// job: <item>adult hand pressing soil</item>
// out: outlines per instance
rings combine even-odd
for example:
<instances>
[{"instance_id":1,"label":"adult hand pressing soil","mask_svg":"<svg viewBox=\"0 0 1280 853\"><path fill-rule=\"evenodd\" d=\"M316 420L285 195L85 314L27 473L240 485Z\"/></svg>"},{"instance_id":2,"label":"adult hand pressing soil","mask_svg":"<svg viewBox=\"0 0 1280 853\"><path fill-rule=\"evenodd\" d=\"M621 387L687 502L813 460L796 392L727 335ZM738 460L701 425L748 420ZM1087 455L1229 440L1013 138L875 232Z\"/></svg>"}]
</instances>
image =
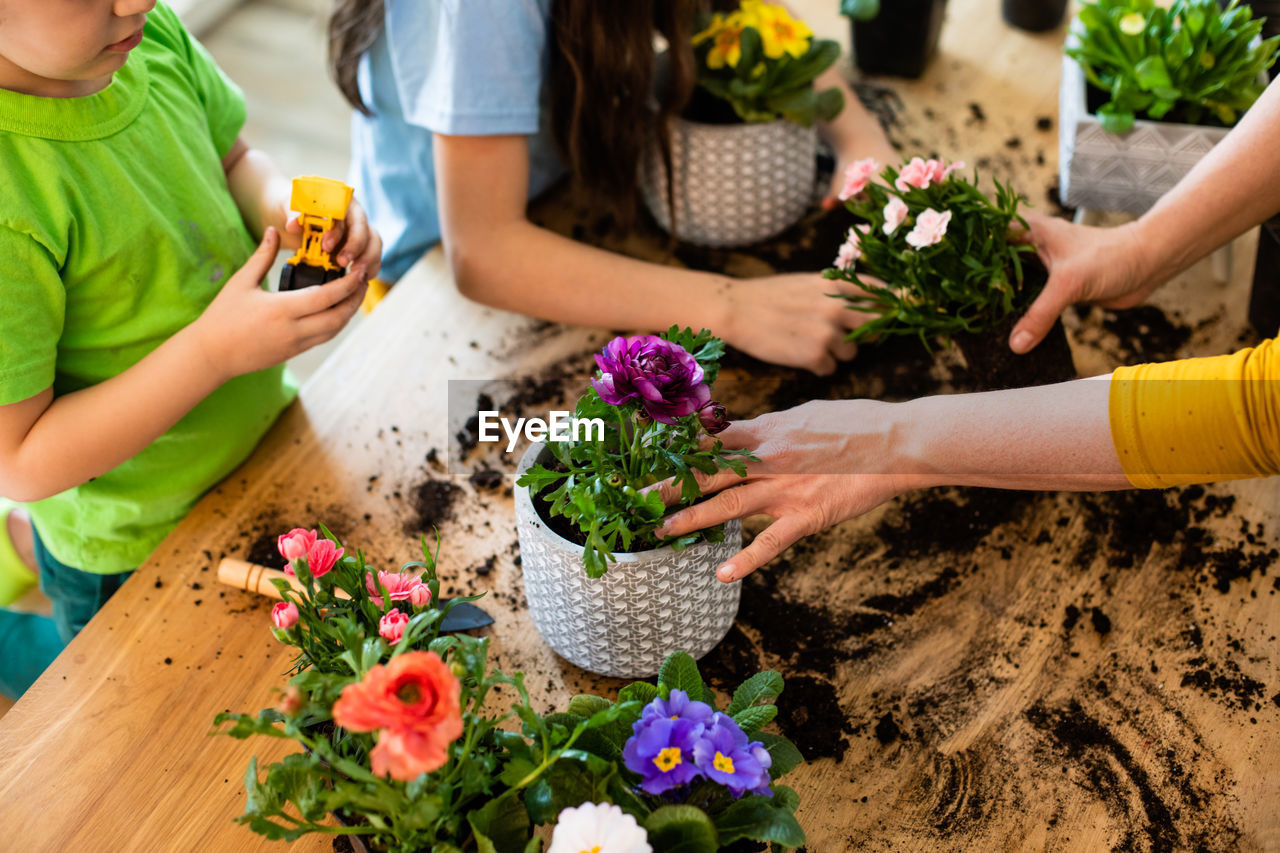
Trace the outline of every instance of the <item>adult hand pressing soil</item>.
<instances>
[{"instance_id":1,"label":"adult hand pressing soil","mask_svg":"<svg viewBox=\"0 0 1280 853\"><path fill-rule=\"evenodd\" d=\"M905 403L886 403L868 400L817 401L731 425L717 437L729 448L750 448L760 461L748 465L745 480L730 471L698 478L705 493L715 497L671 515L658 534L676 536L739 517L762 514L775 518L745 549L718 568L718 578L727 582L741 579L782 552L800 538L859 515L911 489L945 485L987 486L1020 489L1108 490L1129 487L1112 441L1108 418L1108 381L1079 380L1058 385L976 394L929 397ZM664 500L674 501L679 490L665 483L661 488Z\"/></svg>"},{"instance_id":2,"label":"adult hand pressing soil","mask_svg":"<svg viewBox=\"0 0 1280 853\"><path fill-rule=\"evenodd\" d=\"M1230 133L1194 169L1141 218L1116 228L1087 227L1043 216L1026 216L1030 229L1026 236L1051 274L1045 288L1009 336L1012 351L1023 354L1036 346L1066 307L1077 302L1089 302L1113 309L1137 305L1161 284L1238 235L1280 211L1280 186L1273 179L1280 170L1280 148L1273 144L1280 127L1280 91L1273 84Z\"/></svg>"}]
</instances>

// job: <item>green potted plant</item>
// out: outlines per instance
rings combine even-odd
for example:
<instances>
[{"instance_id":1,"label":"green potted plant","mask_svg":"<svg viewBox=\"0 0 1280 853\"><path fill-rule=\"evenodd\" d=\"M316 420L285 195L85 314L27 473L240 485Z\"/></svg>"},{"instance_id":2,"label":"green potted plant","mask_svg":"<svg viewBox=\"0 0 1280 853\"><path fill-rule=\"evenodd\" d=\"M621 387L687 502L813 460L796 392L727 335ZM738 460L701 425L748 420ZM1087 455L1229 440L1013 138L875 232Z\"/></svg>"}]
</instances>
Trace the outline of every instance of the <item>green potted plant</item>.
<instances>
[{"instance_id":1,"label":"green potted plant","mask_svg":"<svg viewBox=\"0 0 1280 853\"><path fill-rule=\"evenodd\" d=\"M741 246L768 239L800 219L813 199L816 176L816 121L833 118L844 106L839 90L816 91L812 82L838 58L840 50L835 41L816 39L807 25L791 17L785 8L758 0L744 0L736 11L711 15L693 39L698 74L695 92L683 115L670 123L670 176L656 140L641 163L641 193L644 203L661 227L683 240L707 246Z\"/></svg>"},{"instance_id":2,"label":"green potted plant","mask_svg":"<svg viewBox=\"0 0 1280 853\"><path fill-rule=\"evenodd\" d=\"M954 342L963 354L976 387L984 389L1044 384L1075 378L1076 372L1061 322L1031 354L1017 356L1008 349L1007 340L1014 324L1047 281L1031 247L1013 242L1008 231L1016 223L1026 227L1018 213L1019 197L997 181L994 201L978 188L976 172L971 181L959 174L964 164L914 157L899 170L889 166L882 171L873 160L860 161L850 166L840 195L849 210L863 222L853 227L826 277L852 282L862 292L845 297L852 308L874 316L848 334L851 340L866 341L902 334L916 337L927 347Z\"/></svg>"},{"instance_id":3,"label":"green potted plant","mask_svg":"<svg viewBox=\"0 0 1280 853\"><path fill-rule=\"evenodd\" d=\"M715 569L740 549L741 525L735 521L668 542L655 533L668 509L654 485L672 479L681 487L681 505L691 504L702 495L694 473L711 474L727 468L743 475L750 453L726 449L713 437L729 424L725 409L711 394L724 344L705 330L697 334L673 327L663 335L617 336L595 358L600 371L575 406L575 419L602 424L600 433L531 446L519 464L514 498L524 584L531 617L542 636L557 653L588 671L619 677L650 677L669 653L682 648L699 658L713 648L729 629L737 611L741 585L716 579Z\"/></svg>"},{"instance_id":4,"label":"green potted plant","mask_svg":"<svg viewBox=\"0 0 1280 853\"><path fill-rule=\"evenodd\" d=\"M1266 71L1275 63L1280 37L1259 40L1262 24L1234 0L1221 9L1215 0L1177 0L1165 9L1150 0L1100 0L1082 5L1065 47L1060 102L1060 181L1066 205L1142 213L1180 180L1258 98L1266 84Z\"/></svg>"}]
</instances>

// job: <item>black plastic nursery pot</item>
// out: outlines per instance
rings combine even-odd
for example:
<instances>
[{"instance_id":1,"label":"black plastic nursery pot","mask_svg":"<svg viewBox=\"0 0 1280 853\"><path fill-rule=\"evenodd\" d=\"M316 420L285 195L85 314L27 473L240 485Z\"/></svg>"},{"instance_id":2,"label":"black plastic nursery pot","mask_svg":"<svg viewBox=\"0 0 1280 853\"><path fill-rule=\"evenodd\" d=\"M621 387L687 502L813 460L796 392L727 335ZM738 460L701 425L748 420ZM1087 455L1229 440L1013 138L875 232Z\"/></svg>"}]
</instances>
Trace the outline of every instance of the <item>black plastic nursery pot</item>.
<instances>
[{"instance_id":1,"label":"black plastic nursery pot","mask_svg":"<svg viewBox=\"0 0 1280 853\"><path fill-rule=\"evenodd\" d=\"M954 340L966 360L970 390L985 391L1053 384L1079 378L1063 324L1059 319L1040 343L1029 353L1018 355L1008 347L1009 336L1023 312L1014 312L999 325L983 333L973 334L964 333L955 335ZM1033 290L1038 290L1047 279L1047 273L1041 263L1025 260L1023 264L1024 275Z\"/></svg>"},{"instance_id":2,"label":"black plastic nursery pot","mask_svg":"<svg viewBox=\"0 0 1280 853\"><path fill-rule=\"evenodd\" d=\"M1260 231L1248 313L1249 322L1258 333L1265 337L1275 336L1280 330L1280 216L1263 223Z\"/></svg>"},{"instance_id":3,"label":"black plastic nursery pot","mask_svg":"<svg viewBox=\"0 0 1280 853\"><path fill-rule=\"evenodd\" d=\"M1066 10L1067 0L1002 0L1002 16L1010 26L1032 32L1041 32L1055 29L1062 23Z\"/></svg>"},{"instance_id":4,"label":"black plastic nursery pot","mask_svg":"<svg viewBox=\"0 0 1280 853\"><path fill-rule=\"evenodd\" d=\"M867 21L852 20L852 37L854 60L858 68L867 73L916 78L922 75L937 46L945 12L945 0L887 0L881 4L877 17Z\"/></svg>"}]
</instances>

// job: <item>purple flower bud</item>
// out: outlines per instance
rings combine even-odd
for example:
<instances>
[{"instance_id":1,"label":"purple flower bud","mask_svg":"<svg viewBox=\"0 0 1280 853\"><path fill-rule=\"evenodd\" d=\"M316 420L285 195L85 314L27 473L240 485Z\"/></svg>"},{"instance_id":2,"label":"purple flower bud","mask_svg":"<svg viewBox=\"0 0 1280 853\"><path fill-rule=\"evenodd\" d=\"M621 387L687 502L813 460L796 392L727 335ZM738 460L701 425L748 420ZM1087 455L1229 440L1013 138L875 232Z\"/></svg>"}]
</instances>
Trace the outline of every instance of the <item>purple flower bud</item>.
<instances>
[{"instance_id":1,"label":"purple flower bud","mask_svg":"<svg viewBox=\"0 0 1280 853\"><path fill-rule=\"evenodd\" d=\"M618 406L636 399L654 420L667 424L675 424L677 418L693 414L710 400L710 391L704 380L703 369L689 352L679 345L653 335L614 338L595 358L602 375L590 381L605 403Z\"/></svg>"},{"instance_id":2,"label":"purple flower bud","mask_svg":"<svg viewBox=\"0 0 1280 853\"><path fill-rule=\"evenodd\" d=\"M704 430L709 434L714 435L720 433L730 425L725 406L717 401L709 401L698 410L698 418Z\"/></svg>"}]
</instances>

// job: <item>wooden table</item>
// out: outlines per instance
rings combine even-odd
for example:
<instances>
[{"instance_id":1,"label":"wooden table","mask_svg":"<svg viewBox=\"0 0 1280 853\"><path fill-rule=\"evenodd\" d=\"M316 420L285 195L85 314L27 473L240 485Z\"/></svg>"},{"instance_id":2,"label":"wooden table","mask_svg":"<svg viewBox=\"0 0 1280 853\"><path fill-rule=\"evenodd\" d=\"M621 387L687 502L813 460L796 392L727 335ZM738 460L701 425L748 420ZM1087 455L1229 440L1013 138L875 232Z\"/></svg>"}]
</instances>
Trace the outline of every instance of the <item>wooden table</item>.
<instances>
[{"instance_id":1,"label":"wooden table","mask_svg":"<svg viewBox=\"0 0 1280 853\"><path fill-rule=\"evenodd\" d=\"M807 541L745 583L739 622L703 668L736 677L773 665L789 678L780 719L811 760L793 776L811 849L1280 850L1280 609L1277 605L1277 488L1274 480L1171 492L1101 496L944 491L907 497ZM387 567L413 558L419 531L440 525L442 578L451 592L488 591L495 659L506 671L523 670L543 711L582 691L611 692L619 683L592 678L555 657L536 635L523 605L510 496L473 471L496 469L510 486L510 459L478 449L446 472L448 380L524 377L524 414L537 414L577 391L607 333L543 324L478 307L457 296L439 252L429 255L315 377L250 460L200 504L0 724L0 826L16 850L281 850L231 822L243 809L242 777L251 754L266 762L285 754L281 743L206 736L215 713L271 705L290 656L269 634L268 601L217 587L212 576L221 555L269 559L275 533L321 522ZM1017 184L1043 210L1053 171L1054 133L1035 128L1038 116L1053 117L1059 33L1034 38L1005 30L988 2L953 0L942 54L924 81L893 85L903 102L892 134L904 145L966 158ZM1081 370L1099 372L1121 361L1225 351L1242 341L1247 268L1216 286L1202 265L1157 295L1159 308L1118 318L1098 311L1067 317ZM868 395L896 398L950 389L956 361L897 345L866 352L835 380L821 380L732 357L722 385L735 413L745 416L810 398ZM790 266L835 253L811 237L825 226L811 221L775 248L755 255L681 250L676 259L746 273ZM538 218L603 244L653 256L652 234L617 235L582 222L563 194L539 206ZM311 838L294 849L327 851L328 840ZM1236 259L1253 257L1246 237Z\"/></svg>"}]
</instances>

